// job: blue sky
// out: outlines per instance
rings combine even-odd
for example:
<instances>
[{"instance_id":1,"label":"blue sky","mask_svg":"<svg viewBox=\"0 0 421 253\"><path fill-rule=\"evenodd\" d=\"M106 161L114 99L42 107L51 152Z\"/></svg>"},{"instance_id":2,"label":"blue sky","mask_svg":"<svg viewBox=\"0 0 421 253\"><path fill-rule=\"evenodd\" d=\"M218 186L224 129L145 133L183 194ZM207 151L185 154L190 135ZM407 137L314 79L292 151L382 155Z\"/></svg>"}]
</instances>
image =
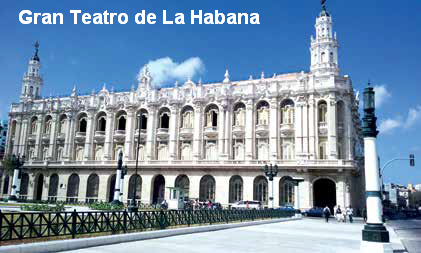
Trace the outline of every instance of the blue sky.
<instances>
[{"instance_id":1,"label":"blue sky","mask_svg":"<svg viewBox=\"0 0 421 253\"><path fill-rule=\"evenodd\" d=\"M33 41L40 40L40 54L44 79L43 95L69 94L74 84L84 93L100 89L104 83L117 89L129 89L131 85L136 83L136 76L142 66L150 61L170 56L170 65L195 57L199 57L201 66L198 70L205 83L222 79L226 68L230 70L231 80L245 79L251 74L258 76L262 70L269 75L294 71L309 70L309 51L310 37L314 32L315 17L320 11L320 3L316 0L276 1L272 0L250 1L166 1L49 1L7 1L0 6L0 83L3 88L0 94L0 118L7 117L8 105L18 99L22 75L26 70L28 60L33 54ZM364 0L346 1L330 1L326 4L334 19L334 29L337 33L340 45L339 60L342 74L350 74L355 89L362 90L369 78L379 89L379 99L383 100L377 111L382 131L377 141L382 163L396 157L407 157L409 153L414 153L417 159L421 159L421 100L417 98L421 93L420 81L421 77L421 51L418 44L421 39L421 1L416 1ZM236 12L259 13L261 25L189 25L190 10L201 10L205 12L219 11L225 13ZM129 22L125 25L95 25L73 24L73 16L69 13L70 9L78 9L91 14L104 11L129 14ZM396 162L386 170L385 180L397 183L421 183L421 160L416 160L416 168L409 168L408 162ZM24 25L19 22L19 12L26 9L36 12L60 12L64 14L64 25ZM171 17L178 12L186 13L186 25L163 25L161 19L164 8ZM135 14L144 10L157 14L157 25L137 25L134 21Z\"/></svg>"}]
</instances>

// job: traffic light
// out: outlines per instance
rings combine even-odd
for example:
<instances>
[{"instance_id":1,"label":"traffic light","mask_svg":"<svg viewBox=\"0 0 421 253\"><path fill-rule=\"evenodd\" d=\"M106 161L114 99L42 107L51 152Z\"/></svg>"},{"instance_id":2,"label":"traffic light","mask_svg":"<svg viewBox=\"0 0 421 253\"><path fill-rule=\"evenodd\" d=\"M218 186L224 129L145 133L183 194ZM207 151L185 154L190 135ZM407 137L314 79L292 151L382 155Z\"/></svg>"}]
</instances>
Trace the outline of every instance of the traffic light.
<instances>
[{"instance_id":1,"label":"traffic light","mask_svg":"<svg viewBox=\"0 0 421 253\"><path fill-rule=\"evenodd\" d=\"M409 158L410 162L410 166L413 167L415 166L415 162L414 155L412 154L410 154Z\"/></svg>"}]
</instances>

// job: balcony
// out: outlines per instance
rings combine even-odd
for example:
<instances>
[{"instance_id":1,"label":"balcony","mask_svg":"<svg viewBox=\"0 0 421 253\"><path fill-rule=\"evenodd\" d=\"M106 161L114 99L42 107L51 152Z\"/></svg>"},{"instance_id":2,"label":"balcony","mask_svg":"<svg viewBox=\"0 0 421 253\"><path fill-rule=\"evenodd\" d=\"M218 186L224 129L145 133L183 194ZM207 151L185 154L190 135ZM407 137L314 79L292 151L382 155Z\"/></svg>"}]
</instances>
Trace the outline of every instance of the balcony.
<instances>
[{"instance_id":1,"label":"balcony","mask_svg":"<svg viewBox=\"0 0 421 253\"><path fill-rule=\"evenodd\" d=\"M105 131L95 131L94 135L94 139L96 143L105 141Z\"/></svg>"},{"instance_id":2,"label":"balcony","mask_svg":"<svg viewBox=\"0 0 421 253\"><path fill-rule=\"evenodd\" d=\"M115 130L114 133L114 140L117 141L124 141L126 136L126 131L124 130Z\"/></svg>"},{"instance_id":3,"label":"balcony","mask_svg":"<svg viewBox=\"0 0 421 253\"><path fill-rule=\"evenodd\" d=\"M28 137L28 141L33 142L36 140L36 135L34 134L29 134Z\"/></svg>"},{"instance_id":4,"label":"balcony","mask_svg":"<svg viewBox=\"0 0 421 253\"><path fill-rule=\"evenodd\" d=\"M235 138L240 138L244 137L245 131L245 127L241 125L236 125L232 127L232 133Z\"/></svg>"},{"instance_id":5,"label":"balcony","mask_svg":"<svg viewBox=\"0 0 421 253\"><path fill-rule=\"evenodd\" d=\"M328 134L328 127L327 122L319 122L318 125L318 130L319 136L327 136Z\"/></svg>"},{"instance_id":6,"label":"balcony","mask_svg":"<svg viewBox=\"0 0 421 253\"><path fill-rule=\"evenodd\" d=\"M169 128L159 128L158 127L157 132L156 134L159 139L168 139L169 135Z\"/></svg>"},{"instance_id":7,"label":"balcony","mask_svg":"<svg viewBox=\"0 0 421 253\"><path fill-rule=\"evenodd\" d=\"M280 126L280 130L281 134L283 137L287 137L294 136L294 130L295 132L294 125L295 124L289 123L282 123Z\"/></svg>"},{"instance_id":8,"label":"balcony","mask_svg":"<svg viewBox=\"0 0 421 253\"><path fill-rule=\"evenodd\" d=\"M184 139L191 139L193 136L193 128L181 128L180 131L180 137Z\"/></svg>"},{"instance_id":9,"label":"balcony","mask_svg":"<svg viewBox=\"0 0 421 253\"><path fill-rule=\"evenodd\" d=\"M65 134L63 133L58 133L57 138L57 140L62 141L66 140L65 139Z\"/></svg>"},{"instance_id":10,"label":"balcony","mask_svg":"<svg viewBox=\"0 0 421 253\"><path fill-rule=\"evenodd\" d=\"M141 139L145 139L147 135L147 130L145 129L141 129L140 132L140 137ZM135 137L137 140L139 136L139 129L136 129L135 134L134 138Z\"/></svg>"},{"instance_id":11,"label":"balcony","mask_svg":"<svg viewBox=\"0 0 421 253\"><path fill-rule=\"evenodd\" d=\"M264 137L268 136L269 130L269 126L266 124L258 124L260 125L256 125L256 129L255 131L257 136L261 138Z\"/></svg>"},{"instance_id":12,"label":"balcony","mask_svg":"<svg viewBox=\"0 0 421 253\"><path fill-rule=\"evenodd\" d=\"M86 132L76 132L75 139L77 142L84 142L86 138Z\"/></svg>"},{"instance_id":13,"label":"balcony","mask_svg":"<svg viewBox=\"0 0 421 253\"><path fill-rule=\"evenodd\" d=\"M209 126L204 128L204 135L208 138L217 138L218 134L217 127L215 126Z\"/></svg>"},{"instance_id":14,"label":"balcony","mask_svg":"<svg viewBox=\"0 0 421 253\"><path fill-rule=\"evenodd\" d=\"M46 142L49 141L50 137L50 133L45 133L43 134L42 135L42 141Z\"/></svg>"}]
</instances>

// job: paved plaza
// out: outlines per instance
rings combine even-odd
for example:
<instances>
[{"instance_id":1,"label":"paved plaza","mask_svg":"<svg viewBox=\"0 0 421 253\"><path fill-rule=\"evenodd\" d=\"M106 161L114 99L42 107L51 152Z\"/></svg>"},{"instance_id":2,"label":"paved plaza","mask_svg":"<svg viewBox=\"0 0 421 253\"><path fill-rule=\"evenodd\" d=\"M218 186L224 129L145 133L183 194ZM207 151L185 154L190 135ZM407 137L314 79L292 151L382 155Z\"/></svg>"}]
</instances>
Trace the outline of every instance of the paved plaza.
<instances>
[{"instance_id":1,"label":"paved plaza","mask_svg":"<svg viewBox=\"0 0 421 253\"><path fill-rule=\"evenodd\" d=\"M331 252L338 253L344 252L345 253L359 252L361 233L363 226L362 222L352 223L338 223L334 221L326 223L321 219L305 219L301 220L231 229L213 232L193 234L119 244L90 248L72 251L67 252L72 253L125 252L123 253L152 252L156 253L181 252L185 253L194 252L199 252L203 253L210 252L226 253L243 252L257 252L261 253L268 252L298 252L327 253ZM392 241L398 241L395 235L391 232ZM394 248L400 248L398 243L394 243Z\"/></svg>"},{"instance_id":2,"label":"paved plaza","mask_svg":"<svg viewBox=\"0 0 421 253\"><path fill-rule=\"evenodd\" d=\"M405 220L389 221L389 225L391 226L402 241L404 245L407 249L409 253L421 253L421 219L412 219L410 220Z\"/></svg>"}]
</instances>

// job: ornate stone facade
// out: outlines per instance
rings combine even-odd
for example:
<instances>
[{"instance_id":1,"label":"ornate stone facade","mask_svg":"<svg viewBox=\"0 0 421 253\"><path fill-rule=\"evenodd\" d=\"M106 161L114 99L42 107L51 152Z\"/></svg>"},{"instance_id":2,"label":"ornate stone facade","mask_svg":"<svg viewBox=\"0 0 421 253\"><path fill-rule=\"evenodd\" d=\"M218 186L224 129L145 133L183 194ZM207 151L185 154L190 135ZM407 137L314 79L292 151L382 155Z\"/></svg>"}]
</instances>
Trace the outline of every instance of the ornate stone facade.
<instances>
[{"instance_id":1,"label":"ornate stone facade","mask_svg":"<svg viewBox=\"0 0 421 253\"><path fill-rule=\"evenodd\" d=\"M139 157L139 173L137 194L143 203L157 202L168 195L168 187L182 187L191 198L210 199L227 205L239 200L260 200L267 204L273 187L264 176L262 169L265 164L278 164L280 171L273 184L275 206L293 204L295 191L288 177L305 179L298 185L300 208L333 204L359 206L363 201L362 172L358 157L362 155L360 121L358 111L358 97L354 93L351 80L348 76L341 76L338 66L338 43L332 29L332 17L324 10L316 19L316 38L311 37L311 71L276 75L266 78L263 72L260 78L232 82L227 71L222 82L205 84L194 82L190 79L183 84L169 88L155 89L152 84L152 77L147 69L142 75L137 88L126 92L115 92L104 87L100 92L87 95L79 95L75 87L70 96L57 98L40 98L42 79L39 72L41 64L37 54L30 60L28 71L24 77L20 102L11 106L7 150L7 154L25 154L27 159L25 166L28 185L19 197L31 199L81 201L108 200L112 199L118 153L124 152L124 164L129 167L123 187L123 200L133 197L134 173L137 143L140 142Z\"/></svg>"}]
</instances>

